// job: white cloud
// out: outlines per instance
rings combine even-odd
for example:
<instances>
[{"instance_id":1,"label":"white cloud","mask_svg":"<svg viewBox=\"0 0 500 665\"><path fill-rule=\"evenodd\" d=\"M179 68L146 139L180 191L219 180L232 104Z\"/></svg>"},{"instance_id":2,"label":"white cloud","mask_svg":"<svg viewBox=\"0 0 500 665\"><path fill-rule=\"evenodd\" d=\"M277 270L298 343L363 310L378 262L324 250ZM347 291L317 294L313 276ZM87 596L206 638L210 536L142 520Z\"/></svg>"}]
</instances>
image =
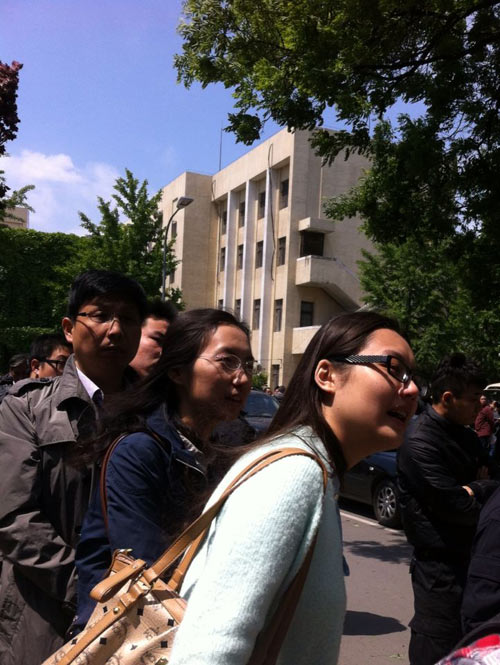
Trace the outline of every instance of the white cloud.
<instances>
[{"instance_id":1,"label":"white cloud","mask_svg":"<svg viewBox=\"0 0 500 665\"><path fill-rule=\"evenodd\" d=\"M70 156L65 154L49 155L24 149L19 155L12 155L0 159L0 169L4 171L7 183L11 189L18 189L29 184L35 185L35 190L28 193L28 202L35 209L35 213L30 213L30 228L43 231L58 231L82 234L84 230L80 227L79 210L85 213L94 221L98 222L97 195L109 201L115 180L120 174L113 165L93 162L80 166L74 164Z\"/></svg>"}]
</instances>

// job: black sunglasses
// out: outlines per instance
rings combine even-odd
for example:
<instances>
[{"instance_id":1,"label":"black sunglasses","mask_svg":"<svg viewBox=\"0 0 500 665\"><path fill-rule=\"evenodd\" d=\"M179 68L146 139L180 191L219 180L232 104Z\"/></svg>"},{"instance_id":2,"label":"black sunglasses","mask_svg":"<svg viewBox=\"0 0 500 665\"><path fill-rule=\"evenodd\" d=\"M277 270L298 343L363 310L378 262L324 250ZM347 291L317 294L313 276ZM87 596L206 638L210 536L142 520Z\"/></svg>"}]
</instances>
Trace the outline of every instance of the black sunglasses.
<instances>
[{"instance_id":1,"label":"black sunglasses","mask_svg":"<svg viewBox=\"0 0 500 665\"><path fill-rule=\"evenodd\" d=\"M333 361L351 364L360 365L380 364L384 366L389 374L402 383L407 385L413 380L414 376L413 371L398 357L391 355L352 355L348 356L332 356L328 358Z\"/></svg>"},{"instance_id":2,"label":"black sunglasses","mask_svg":"<svg viewBox=\"0 0 500 665\"><path fill-rule=\"evenodd\" d=\"M66 359L62 360L51 359L47 358L40 358L39 361L41 362L45 362L51 366L51 367L57 371L63 371L65 367L67 361Z\"/></svg>"}]
</instances>

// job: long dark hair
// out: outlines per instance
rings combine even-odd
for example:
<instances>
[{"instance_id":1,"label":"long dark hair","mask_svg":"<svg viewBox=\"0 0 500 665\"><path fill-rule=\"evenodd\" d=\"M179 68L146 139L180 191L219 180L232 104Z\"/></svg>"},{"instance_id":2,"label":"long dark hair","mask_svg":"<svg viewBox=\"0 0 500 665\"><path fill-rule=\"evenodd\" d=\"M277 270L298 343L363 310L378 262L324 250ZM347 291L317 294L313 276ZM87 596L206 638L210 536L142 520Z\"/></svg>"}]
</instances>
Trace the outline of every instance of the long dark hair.
<instances>
[{"instance_id":1,"label":"long dark hair","mask_svg":"<svg viewBox=\"0 0 500 665\"><path fill-rule=\"evenodd\" d=\"M301 425L309 425L322 440L327 449L338 474L341 478L346 468L346 463L338 440L323 416L322 406L324 397L323 392L315 380L315 370L320 360L335 355L346 356L358 353L365 345L373 332L379 329L389 329L401 334L398 323L394 320L374 312L360 312L342 314L333 318L320 328L309 343L290 381L278 410L266 435L266 440L287 432ZM339 371L349 371L347 366L339 364Z\"/></svg>"},{"instance_id":2,"label":"long dark hair","mask_svg":"<svg viewBox=\"0 0 500 665\"><path fill-rule=\"evenodd\" d=\"M152 411L163 403L167 405L168 413L175 419L180 404L176 385L169 376L171 370L191 366L216 330L221 325L229 325L239 327L249 339L249 328L227 311L209 308L191 310L180 314L169 326L166 334L162 356L151 373L140 381L133 387L115 396L107 403L98 427L97 437L83 445L78 453L78 457L86 463L92 462L101 457L106 447L121 433L138 431L145 428L146 418Z\"/></svg>"}]
</instances>

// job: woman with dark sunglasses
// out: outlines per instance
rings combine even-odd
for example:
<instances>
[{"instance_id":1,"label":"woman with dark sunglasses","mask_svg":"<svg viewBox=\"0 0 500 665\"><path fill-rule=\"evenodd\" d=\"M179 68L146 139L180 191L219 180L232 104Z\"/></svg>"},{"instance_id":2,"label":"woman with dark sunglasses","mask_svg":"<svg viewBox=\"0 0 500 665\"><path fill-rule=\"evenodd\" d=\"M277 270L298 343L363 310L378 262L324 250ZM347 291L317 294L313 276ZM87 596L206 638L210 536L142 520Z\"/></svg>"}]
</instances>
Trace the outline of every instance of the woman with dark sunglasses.
<instances>
[{"instance_id":1,"label":"woman with dark sunglasses","mask_svg":"<svg viewBox=\"0 0 500 665\"><path fill-rule=\"evenodd\" d=\"M341 530L336 498L342 473L372 452L399 447L406 427L416 408L418 390L412 378L414 355L395 322L370 311L339 315L324 325L311 340L297 367L266 437L248 448L223 478L207 504L213 503L241 470L267 450L290 447L313 451L328 469L329 480L324 494L322 470L313 459L297 455L280 459L253 476L234 491L213 523L187 573L181 592L188 602L186 613L175 637L170 665L242 665L250 662L261 637L267 635L277 611L282 611L283 598L315 539L312 558L302 591L284 639L274 643L280 665L334 665L337 661L345 610Z\"/></svg>"}]
</instances>

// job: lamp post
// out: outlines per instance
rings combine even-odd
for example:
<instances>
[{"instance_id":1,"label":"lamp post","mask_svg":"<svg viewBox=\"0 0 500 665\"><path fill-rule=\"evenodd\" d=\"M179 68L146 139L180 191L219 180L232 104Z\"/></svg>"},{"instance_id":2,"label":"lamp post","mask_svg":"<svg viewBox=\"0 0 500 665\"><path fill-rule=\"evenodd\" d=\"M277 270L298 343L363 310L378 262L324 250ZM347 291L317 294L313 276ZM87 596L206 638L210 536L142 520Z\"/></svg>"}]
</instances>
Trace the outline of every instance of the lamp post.
<instances>
[{"instance_id":1,"label":"lamp post","mask_svg":"<svg viewBox=\"0 0 500 665\"><path fill-rule=\"evenodd\" d=\"M181 196L177 199L176 204L176 208L168 220L166 227L164 236L163 249L163 259L162 282L162 301L165 301L165 286L167 274L166 269L166 257L167 239L168 233L172 220L179 210L185 208L193 202L193 198Z\"/></svg>"}]
</instances>

